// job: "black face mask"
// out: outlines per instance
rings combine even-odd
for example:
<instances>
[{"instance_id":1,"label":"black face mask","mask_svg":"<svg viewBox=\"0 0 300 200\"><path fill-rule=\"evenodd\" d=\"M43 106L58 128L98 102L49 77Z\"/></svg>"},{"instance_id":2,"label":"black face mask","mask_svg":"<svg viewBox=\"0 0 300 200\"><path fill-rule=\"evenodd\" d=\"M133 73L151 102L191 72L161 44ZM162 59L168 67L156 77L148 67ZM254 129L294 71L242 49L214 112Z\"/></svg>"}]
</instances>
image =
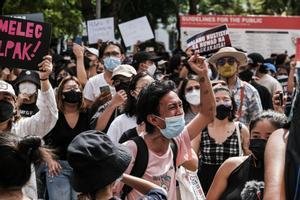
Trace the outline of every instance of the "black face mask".
<instances>
[{"instance_id":1,"label":"black face mask","mask_svg":"<svg viewBox=\"0 0 300 200\"><path fill-rule=\"evenodd\" d=\"M115 85L116 92L117 91L118 91L122 90L127 91L128 87L129 87L129 83L121 82L117 85Z\"/></svg>"},{"instance_id":2,"label":"black face mask","mask_svg":"<svg viewBox=\"0 0 300 200\"><path fill-rule=\"evenodd\" d=\"M263 162L264 160L264 153L267 141L268 140L262 139L250 139L250 143L249 148L257 160L258 160Z\"/></svg>"},{"instance_id":3,"label":"black face mask","mask_svg":"<svg viewBox=\"0 0 300 200\"><path fill-rule=\"evenodd\" d=\"M219 104L216 109L216 118L220 120L224 120L225 118L230 116L231 112L231 106L222 104Z\"/></svg>"},{"instance_id":4,"label":"black face mask","mask_svg":"<svg viewBox=\"0 0 300 200\"><path fill-rule=\"evenodd\" d=\"M62 93L63 101L70 103L81 103L82 99L82 92L71 90L70 91L64 92Z\"/></svg>"},{"instance_id":5,"label":"black face mask","mask_svg":"<svg viewBox=\"0 0 300 200\"><path fill-rule=\"evenodd\" d=\"M39 110L36 104L36 101L35 103L29 104L23 104L19 107L20 111L20 115L23 117L30 117L38 112Z\"/></svg>"},{"instance_id":6,"label":"black face mask","mask_svg":"<svg viewBox=\"0 0 300 200\"><path fill-rule=\"evenodd\" d=\"M244 81L249 82L251 80L252 80L253 73L250 69L246 69L248 70L245 70L239 73L239 78Z\"/></svg>"},{"instance_id":7,"label":"black face mask","mask_svg":"<svg viewBox=\"0 0 300 200\"><path fill-rule=\"evenodd\" d=\"M2 122L6 121L12 117L14 113L14 108L12 104L6 101L2 100L0 102L0 122Z\"/></svg>"}]
</instances>

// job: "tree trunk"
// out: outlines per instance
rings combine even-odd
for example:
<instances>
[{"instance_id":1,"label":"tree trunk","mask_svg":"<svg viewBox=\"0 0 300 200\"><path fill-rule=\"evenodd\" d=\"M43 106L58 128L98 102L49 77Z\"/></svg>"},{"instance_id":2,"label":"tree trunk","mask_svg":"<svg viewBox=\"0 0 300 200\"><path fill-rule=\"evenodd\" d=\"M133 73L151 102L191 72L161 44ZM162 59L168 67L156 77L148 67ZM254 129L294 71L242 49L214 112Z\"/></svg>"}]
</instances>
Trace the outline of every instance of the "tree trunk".
<instances>
[{"instance_id":1,"label":"tree trunk","mask_svg":"<svg viewBox=\"0 0 300 200\"><path fill-rule=\"evenodd\" d=\"M81 0L81 11L85 21L95 19L95 7L92 5L91 0Z\"/></svg>"},{"instance_id":2,"label":"tree trunk","mask_svg":"<svg viewBox=\"0 0 300 200\"><path fill-rule=\"evenodd\" d=\"M196 15L197 13L197 5L199 2L199 0L189 0L189 14L192 15Z\"/></svg>"}]
</instances>

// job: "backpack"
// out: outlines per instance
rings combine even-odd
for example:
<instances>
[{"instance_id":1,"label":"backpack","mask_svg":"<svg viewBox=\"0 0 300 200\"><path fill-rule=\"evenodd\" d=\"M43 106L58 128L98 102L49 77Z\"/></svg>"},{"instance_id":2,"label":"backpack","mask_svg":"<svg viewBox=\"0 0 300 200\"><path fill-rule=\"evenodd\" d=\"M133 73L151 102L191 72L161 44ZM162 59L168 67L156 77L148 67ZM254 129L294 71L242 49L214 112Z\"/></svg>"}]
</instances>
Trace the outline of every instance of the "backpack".
<instances>
[{"instance_id":1,"label":"backpack","mask_svg":"<svg viewBox=\"0 0 300 200\"><path fill-rule=\"evenodd\" d=\"M123 134L121 138L124 138L121 140L120 138L119 143L120 141L124 142L128 140L133 140L137 146L137 152L135 160L135 163L131 171L130 175L141 178L144 174L147 168L148 164L148 158L149 158L147 145L146 144L143 138L137 135L136 128L132 128L125 132ZM173 164L176 172L176 159L178 151L178 149L177 144L176 144L174 139L173 138L170 144L173 154ZM133 188L127 185L123 185L121 199L124 200L127 195L131 192Z\"/></svg>"}]
</instances>

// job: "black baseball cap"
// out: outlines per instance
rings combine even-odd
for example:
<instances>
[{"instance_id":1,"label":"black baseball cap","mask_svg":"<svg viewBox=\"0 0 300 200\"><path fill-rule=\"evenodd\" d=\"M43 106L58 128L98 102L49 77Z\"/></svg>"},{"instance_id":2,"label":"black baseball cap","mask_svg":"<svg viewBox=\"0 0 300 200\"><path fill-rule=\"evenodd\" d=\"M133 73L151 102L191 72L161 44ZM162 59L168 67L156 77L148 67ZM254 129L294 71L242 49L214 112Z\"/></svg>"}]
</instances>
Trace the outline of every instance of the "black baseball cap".
<instances>
[{"instance_id":1,"label":"black baseball cap","mask_svg":"<svg viewBox=\"0 0 300 200\"><path fill-rule=\"evenodd\" d=\"M137 53L133 55L133 59L132 64L134 67L141 63L142 62L149 60L152 61L157 61L162 57L152 55L152 54L148 52L143 51L141 52L137 52Z\"/></svg>"},{"instance_id":2,"label":"black baseball cap","mask_svg":"<svg viewBox=\"0 0 300 200\"><path fill-rule=\"evenodd\" d=\"M82 192L86 193L95 191L104 187L112 183L117 179L124 173L128 166L131 160L131 154L129 149L125 146L121 144L117 144L113 143L107 135L103 133L99 132L95 130L88 130L77 135L72 141L68 147L67 157L70 165L73 169L71 179L71 183L74 189L78 192Z\"/></svg>"}]
</instances>

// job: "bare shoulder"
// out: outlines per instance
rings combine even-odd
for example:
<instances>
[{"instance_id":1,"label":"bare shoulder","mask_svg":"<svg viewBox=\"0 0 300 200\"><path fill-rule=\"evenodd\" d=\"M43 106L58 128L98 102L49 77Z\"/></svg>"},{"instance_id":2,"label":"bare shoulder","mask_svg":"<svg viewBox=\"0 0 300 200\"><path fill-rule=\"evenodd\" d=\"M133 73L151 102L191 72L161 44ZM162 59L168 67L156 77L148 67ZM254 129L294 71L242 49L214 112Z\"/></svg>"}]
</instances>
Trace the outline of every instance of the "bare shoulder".
<instances>
[{"instance_id":1,"label":"bare shoulder","mask_svg":"<svg viewBox=\"0 0 300 200\"><path fill-rule=\"evenodd\" d=\"M226 162L226 165L231 166L239 165L246 160L249 156L238 156L236 157L231 157L227 159L224 163L225 164Z\"/></svg>"},{"instance_id":2,"label":"bare shoulder","mask_svg":"<svg viewBox=\"0 0 300 200\"><path fill-rule=\"evenodd\" d=\"M249 130L247 126L245 124L241 123L242 125L242 130L249 132Z\"/></svg>"},{"instance_id":3,"label":"bare shoulder","mask_svg":"<svg viewBox=\"0 0 300 200\"><path fill-rule=\"evenodd\" d=\"M221 166L222 170L227 172L229 174L240 165L250 156L241 156L239 157L231 157L226 160Z\"/></svg>"},{"instance_id":4,"label":"bare shoulder","mask_svg":"<svg viewBox=\"0 0 300 200\"><path fill-rule=\"evenodd\" d=\"M281 145L286 144L289 132L285 129L279 129L273 132L268 140L268 146L274 146L274 148L275 148Z\"/></svg>"}]
</instances>

